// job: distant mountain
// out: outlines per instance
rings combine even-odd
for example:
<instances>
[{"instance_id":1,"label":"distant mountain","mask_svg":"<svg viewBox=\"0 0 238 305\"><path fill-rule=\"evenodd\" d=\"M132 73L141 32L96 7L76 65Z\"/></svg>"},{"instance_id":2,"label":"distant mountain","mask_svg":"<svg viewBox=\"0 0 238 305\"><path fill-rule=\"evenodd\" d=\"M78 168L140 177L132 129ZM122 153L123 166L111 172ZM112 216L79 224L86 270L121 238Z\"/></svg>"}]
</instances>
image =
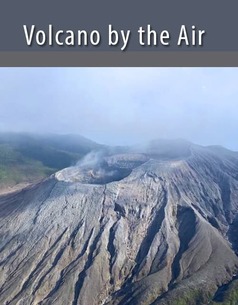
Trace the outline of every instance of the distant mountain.
<instances>
[{"instance_id":1,"label":"distant mountain","mask_svg":"<svg viewBox=\"0 0 238 305\"><path fill-rule=\"evenodd\" d=\"M27 184L36 182L63 168L67 167L74 164L92 150L103 147L83 137L74 135L38 135L23 133L0 133L0 190L19 184Z\"/></svg>"},{"instance_id":2,"label":"distant mountain","mask_svg":"<svg viewBox=\"0 0 238 305\"><path fill-rule=\"evenodd\" d=\"M77 165L63 169L41 182L16 193L0 196L0 305L60 305L64 304L79 305L219 305L238 304L238 153L219 147L203 147L184 141L154 141L147 145L132 147L89 152Z\"/></svg>"}]
</instances>

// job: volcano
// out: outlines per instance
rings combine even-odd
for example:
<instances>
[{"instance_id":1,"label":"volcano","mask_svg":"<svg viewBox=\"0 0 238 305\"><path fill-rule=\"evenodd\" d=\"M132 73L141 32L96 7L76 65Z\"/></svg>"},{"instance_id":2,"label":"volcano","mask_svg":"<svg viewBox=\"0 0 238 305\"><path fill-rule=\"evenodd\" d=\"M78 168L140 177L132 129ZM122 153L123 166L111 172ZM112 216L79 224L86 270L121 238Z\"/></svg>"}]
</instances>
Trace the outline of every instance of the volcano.
<instances>
[{"instance_id":1,"label":"volcano","mask_svg":"<svg viewBox=\"0 0 238 305\"><path fill-rule=\"evenodd\" d=\"M60 305L64 304L77 305L133 305L222 304L228 292L237 291L238 257L238 154L218 146L203 147L184 141L154 141L147 145L136 146L120 152L116 150L94 156L93 162L80 162L74 166L61 170L42 181L17 192L0 196L0 305Z\"/></svg>"}]
</instances>

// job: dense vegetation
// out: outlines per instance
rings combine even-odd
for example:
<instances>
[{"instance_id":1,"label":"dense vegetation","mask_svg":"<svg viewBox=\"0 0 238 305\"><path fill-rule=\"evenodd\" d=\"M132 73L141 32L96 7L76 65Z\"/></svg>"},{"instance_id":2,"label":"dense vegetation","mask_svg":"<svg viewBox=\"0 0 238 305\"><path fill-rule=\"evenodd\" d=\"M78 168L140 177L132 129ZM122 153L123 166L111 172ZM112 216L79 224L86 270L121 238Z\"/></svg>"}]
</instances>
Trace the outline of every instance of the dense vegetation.
<instances>
[{"instance_id":1,"label":"dense vegetation","mask_svg":"<svg viewBox=\"0 0 238 305\"><path fill-rule=\"evenodd\" d=\"M238 280L235 280L218 295L215 298L210 304L213 305L238 305Z\"/></svg>"}]
</instances>

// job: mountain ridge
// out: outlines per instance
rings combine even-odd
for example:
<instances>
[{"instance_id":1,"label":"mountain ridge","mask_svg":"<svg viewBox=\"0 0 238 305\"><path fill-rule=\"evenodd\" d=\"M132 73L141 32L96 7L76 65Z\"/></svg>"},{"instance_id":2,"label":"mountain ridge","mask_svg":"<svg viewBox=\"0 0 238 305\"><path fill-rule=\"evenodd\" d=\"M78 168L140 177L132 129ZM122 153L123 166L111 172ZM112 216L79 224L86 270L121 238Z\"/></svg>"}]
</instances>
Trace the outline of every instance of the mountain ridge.
<instances>
[{"instance_id":1,"label":"mountain ridge","mask_svg":"<svg viewBox=\"0 0 238 305\"><path fill-rule=\"evenodd\" d=\"M19 188L20 189L29 184L38 182L60 169L74 164L93 149L103 148L101 146L81 136L71 135L60 135L50 134L46 135L26 133L0 133L0 190L7 192L11 190L13 191Z\"/></svg>"}]
</instances>

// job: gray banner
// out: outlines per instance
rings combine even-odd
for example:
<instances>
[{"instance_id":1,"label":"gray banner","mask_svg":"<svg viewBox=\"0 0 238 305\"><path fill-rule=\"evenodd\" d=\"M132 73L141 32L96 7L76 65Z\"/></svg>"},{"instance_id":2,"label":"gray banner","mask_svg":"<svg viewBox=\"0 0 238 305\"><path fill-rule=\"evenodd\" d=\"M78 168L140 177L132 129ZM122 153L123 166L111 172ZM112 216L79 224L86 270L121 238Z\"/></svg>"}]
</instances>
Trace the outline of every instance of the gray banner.
<instances>
[{"instance_id":1,"label":"gray banner","mask_svg":"<svg viewBox=\"0 0 238 305\"><path fill-rule=\"evenodd\" d=\"M185 0L154 0L148 1L140 0L132 1L122 0L118 1L106 0L97 1L93 0L43 0L39 1L31 0L14 0L1 2L0 19L0 66L76 66L80 67L101 66L155 66L159 67L168 66L237 66L238 60L238 20L237 16L238 6L237 0L201 0L197 1Z\"/></svg>"},{"instance_id":2,"label":"gray banner","mask_svg":"<svg viewBox=\"0 0 238 305\"><path fill-rule=\"evenodd\" d=\"M127 52L123 53L119 52L57 52L35 52L0 52L0 66L5 67L31 67L35 66L42 67L203 67L201 66L210 67L224 66L229 67L238 67L238 52Z\"/></svg>"}]
</instances>

